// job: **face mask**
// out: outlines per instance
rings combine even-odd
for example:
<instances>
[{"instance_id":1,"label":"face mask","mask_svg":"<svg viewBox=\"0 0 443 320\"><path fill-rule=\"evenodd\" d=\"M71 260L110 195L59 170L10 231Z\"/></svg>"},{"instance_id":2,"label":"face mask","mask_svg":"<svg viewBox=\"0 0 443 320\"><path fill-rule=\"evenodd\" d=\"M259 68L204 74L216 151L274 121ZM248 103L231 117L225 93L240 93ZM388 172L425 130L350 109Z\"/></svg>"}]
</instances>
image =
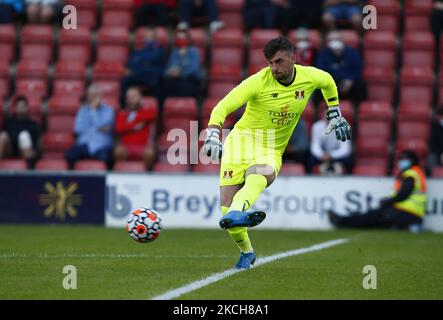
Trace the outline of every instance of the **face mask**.
<instances>
[{"instance_id":1,"label":"face mask","mask_svg":"<svg viewBox=\"0 0 443 320\"><path fill-rule=\"evenodd\" d=\"M338 40L333 40L329 42L328 45L329 48L334 51L339 51L343 50L344 47L344 43L342 41Z\"/></svg>"},{"instance_id":2,"label":"face mask","mask_svg":"<svg viewBox=\"0 0 443 320\"><path fill-rule=\"evenodd\" d=\"M310 47L310 45L309 41L303 40L298 42L297 41L297 46L296 46L298 50L304 50Z\"/></svg>"},{"instance_id":3,"label":"face mask","mask_svg":"<svg viewBox=\"0 0 443 320\"><path fill-rule=\"evenodd\" d=\"M181 48L183 48L188 46L188 40L186 39L181 38L177 38L175 41L175 46Z\"/></svg>"},{"instance_id":4,"label":"face mask","mask_svg":"<svg viewBox=\"0 0 443 320\"><path fill-rule=\"evenodd\" d=\"M402 171L407 169L411 167L412 165L412 164L411 160L407 159L402 159L398 161L398 166L401 171L402 169Z\"/></svg>"}]
</instances>

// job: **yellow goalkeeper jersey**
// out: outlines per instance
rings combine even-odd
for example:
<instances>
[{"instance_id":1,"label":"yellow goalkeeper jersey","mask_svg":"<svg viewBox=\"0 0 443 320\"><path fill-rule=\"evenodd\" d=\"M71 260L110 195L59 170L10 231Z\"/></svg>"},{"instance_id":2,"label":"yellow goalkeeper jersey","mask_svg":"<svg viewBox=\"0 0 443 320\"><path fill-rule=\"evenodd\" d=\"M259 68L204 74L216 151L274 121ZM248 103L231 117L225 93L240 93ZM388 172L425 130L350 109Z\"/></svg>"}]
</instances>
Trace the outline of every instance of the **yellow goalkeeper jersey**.
<instances>
[{"instance_id":1,"label":"yellow goalkeeper jersey","mask_svg":"<svg viewBox=\"0 0 443 320\"><path fill-rule=\"evenodd\" d=\"M294 65L296 71L294 81L288 85L283 85L274 78L269 66L244 80L227 94L213 109L208 124L222 126L227 116L238 109L246 103L246 108L242 117L235 125L230 134L237 132L253 131L259 131L273 132L273 148L279 153L283 154L290 137L314 90L321 89L324 98L328 106L337 106L339 102L336 84L330 74L315 67Z\"/></svg>"}]
</instances>

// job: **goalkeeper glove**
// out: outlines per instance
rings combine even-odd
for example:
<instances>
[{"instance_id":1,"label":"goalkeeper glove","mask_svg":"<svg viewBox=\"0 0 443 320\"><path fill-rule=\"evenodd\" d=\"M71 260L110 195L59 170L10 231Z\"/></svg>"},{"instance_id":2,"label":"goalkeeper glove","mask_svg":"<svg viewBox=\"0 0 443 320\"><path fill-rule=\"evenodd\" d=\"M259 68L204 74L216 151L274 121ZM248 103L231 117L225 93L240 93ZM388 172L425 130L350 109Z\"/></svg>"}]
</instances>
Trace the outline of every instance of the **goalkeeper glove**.
<instances>
[{"instance_id":1,"label":"goalkeeper glove","mask_svg":"<svg viewBox=\"0 0 443 320\"><path fill-rule=\"evenodd\" d=\"M207 136L204 143L204 150L205 154L213 160L216 160L221 159L223 151L222 142L221 144L220 137L220 130L215 128L209 128L207 129L206 130Z\"/></svg>"},{"instance_id":2,"label":"goalkeeper glove","mask_svg":"<svg viewBox=\"0 0 443 320\"><path fill-rule=\"evenodd\" d=\"M344 142L347 140L351 140L351 133L352 131L350 126L346 119L342 115L338 106L336 107L329 107L326 116L327 120L329 120L329 123L326 129L325 134L330 134L334 130L336 135L337 140L340 140Z\"/></svg>"}]
</instances>

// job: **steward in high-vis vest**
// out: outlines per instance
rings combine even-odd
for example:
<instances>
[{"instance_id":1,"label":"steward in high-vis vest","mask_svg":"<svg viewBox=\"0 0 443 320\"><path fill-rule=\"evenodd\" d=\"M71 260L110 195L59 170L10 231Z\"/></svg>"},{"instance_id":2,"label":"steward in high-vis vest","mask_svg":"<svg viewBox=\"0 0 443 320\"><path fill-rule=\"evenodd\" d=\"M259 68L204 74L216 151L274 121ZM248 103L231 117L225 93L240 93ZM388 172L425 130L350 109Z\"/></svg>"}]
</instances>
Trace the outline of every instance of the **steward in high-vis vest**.
<instances>
[{"instance_id":1,"label":"steward in high-vis vest","mask_svg":"<svg viewBox=\"0 0 443 320\"><path fill-rule=\"evenodd\" d=\"M405 151L400 154L397 165L399 172L396 178L393 193L390 197L381 200L379 208L371 210L366 213L353 212L348 216L342 216L337 214L331 210L328 213L329 219L333 225L338 227L371 228L388 228L405 229L410 228L411 232L419 228L425 215L427 198L426 195L426 179L424 171L420 167L417 155L411 151Z\"/></svg>"}]
</instances>

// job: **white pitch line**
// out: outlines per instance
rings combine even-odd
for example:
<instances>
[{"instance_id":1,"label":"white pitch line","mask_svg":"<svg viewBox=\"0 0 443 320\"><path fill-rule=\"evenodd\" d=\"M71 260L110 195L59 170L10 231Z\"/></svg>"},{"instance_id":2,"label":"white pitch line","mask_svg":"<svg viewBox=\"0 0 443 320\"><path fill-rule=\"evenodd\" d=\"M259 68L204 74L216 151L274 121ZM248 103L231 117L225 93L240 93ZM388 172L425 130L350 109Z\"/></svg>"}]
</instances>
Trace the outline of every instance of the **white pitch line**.
<instances>
[{"instance_id":1,"label":"white pitch line","mask_svg":"<svg viewBox=\"0 0 443 320\"><path fill-rule=\"evenodd\" d=\"M203 279L196 281L175 289L168 291L163 294L153 297L152 300L170 300L181 296L185 294L199 289L209 285L240 272L244 271L246 269L231 269L233 268L217 273ZM348 242L348 239L336 239L306 247L280 253L265 257L260 257L254 265L256 267L281 259L293 256L299 255L324 249Z\"/></svg>"}]
</instances>

